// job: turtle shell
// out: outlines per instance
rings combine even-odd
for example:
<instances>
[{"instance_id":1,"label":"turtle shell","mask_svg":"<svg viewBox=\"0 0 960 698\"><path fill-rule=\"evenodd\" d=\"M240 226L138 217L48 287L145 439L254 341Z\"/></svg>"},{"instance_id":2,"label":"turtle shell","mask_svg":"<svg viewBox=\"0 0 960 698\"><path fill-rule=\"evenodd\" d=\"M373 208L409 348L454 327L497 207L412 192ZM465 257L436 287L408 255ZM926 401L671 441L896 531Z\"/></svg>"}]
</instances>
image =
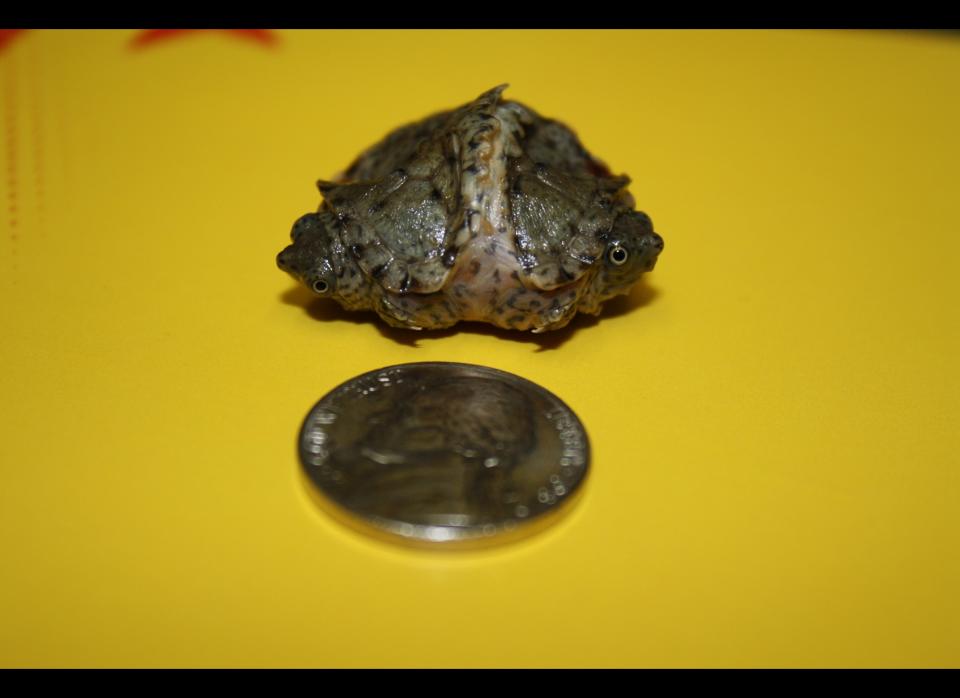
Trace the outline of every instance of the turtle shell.
<instances>
[{"instance_id":1,"label":"turtle shell","mask_svg":"<svg viewBox=\"0 0 960 698\"><path fill-rule=\"evenodd\" d=\"M507 85L499 85L458 109L442 112L397 129L361 154L337 180L317 182L324 199L313 221L317 234L294 236L293 244L278 255L278 264L321 294L329 295L351 309L371 308L390 324L412 328L449 326L462 319L488 321L503 327L544 331L565 325L579 309L595 313L604 299L626 292L642 273L651 269L663 245L645 214L635 211L626 176L614 176L603 162L588 153L572 130L522 104L500 99Z\"/></svg>"},{"instance_id":2,"label":"turtle shell","mask_svg":"<svg viewBox=\"0 0 960 698\"><path fill-rule=\"evenodd\" d=\"M344 243L354 255L359 266L386 289L395 292L433 293L443 287L468 236L463 228L465 211L461 205L462 153L489 149L497 129L492 111L506 85L487 92L469 104L455 111L439 114L396 131L361 156L345 173L343 183L320 181L318 186L325 199L325 206L336 215L342 226Z\"/></svg>"},{"instance_id":3,"label":"turtle shell","mask_svg":"<svg viewBox=\"0 0 960 698\"><path fill-rule=\"evenodd\" d=\"M429 293L442 289L469 235L460 234L464 218L474 211L461 204L461 174L488 174L491 167L483 162L504 124L493 114L507 85L499 85L460 109L435 115L396 130L359 157L344 174L340 182L318 181L327 208L341 220L344 244L353 252L360 267L389 291ZM509 102L514 120L507 177L510 214L518 257L528 284L545 291L580 279L603 251L605 243L597 233L612 226L621 198L617 196L629 183L629 178L611 176L605 165L587 152L571 130L559 122L543 118L524 106Z\"/></svg>"}]
</instances>

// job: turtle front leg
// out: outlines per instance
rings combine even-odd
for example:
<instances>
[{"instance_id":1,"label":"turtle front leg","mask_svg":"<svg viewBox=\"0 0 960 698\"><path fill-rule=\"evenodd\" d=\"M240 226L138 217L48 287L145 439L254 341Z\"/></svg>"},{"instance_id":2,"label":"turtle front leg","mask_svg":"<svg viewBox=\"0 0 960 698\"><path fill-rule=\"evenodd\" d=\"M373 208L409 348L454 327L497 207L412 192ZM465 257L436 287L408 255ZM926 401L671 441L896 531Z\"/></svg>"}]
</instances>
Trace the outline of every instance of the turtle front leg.
<instances>
[{"instance_id":1,"label":"turtle front leg","mask_svg":"<svg viewBox=\"0 0 960 698\"><path fill-rule=\"evenodd\" d=\"M375 311L385 322L394 327L414 330L431 329L441 329L453 326L460 319L446 301L437 294L399 294L383 293L374 306Z\"/></svg>"},{"instance_id":2,"label":"turtle front leg","mask_svg":"<svg viewBox=\"0 0 960 698\"><path fill-rule=\"evenodd\" d=\"M578 312L577 294L568 292L554 296L549 303L537 314L535 323L531 331L536 334L560 329L566 326Z\"/></svg>"}]
</instances>

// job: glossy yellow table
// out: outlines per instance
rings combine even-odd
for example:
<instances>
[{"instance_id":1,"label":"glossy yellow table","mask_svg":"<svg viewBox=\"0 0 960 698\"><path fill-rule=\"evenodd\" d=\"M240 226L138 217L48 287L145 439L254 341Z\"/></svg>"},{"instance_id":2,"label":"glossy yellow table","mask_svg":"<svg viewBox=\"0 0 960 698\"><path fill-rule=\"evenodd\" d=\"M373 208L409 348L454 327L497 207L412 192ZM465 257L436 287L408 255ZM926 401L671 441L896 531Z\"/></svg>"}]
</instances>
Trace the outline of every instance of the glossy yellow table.
<instances>
[{"instance_id":1,"label":"glossy yellow table","mask_svg":"<svg viewBox=\"0 0 960 698\"><path fill-rule=\"evenodd\" d=\"M3 112L0 344L0 666L960 666L958 390L960 40L944 35L831 32L355 32L178 33L29 31L5 37L0 48ZM501 81L512 83L507 95L574 126L590 149L633 179L631 191L667 241L656 272L601 318L540 338L471 326L440 333L406 334L314 301L273 265L295 219L320 203L313 181L333 175L391 127L468 100ZM294 444L301 420L320 395L350 376L385 365L420 360L465 361L515 372L552 390L578 411L592 439L593 469L579 505L550 531L503 549L447 555L410 551L354 535L316 508L301 477Z\"/></svg>"}]
</instances>

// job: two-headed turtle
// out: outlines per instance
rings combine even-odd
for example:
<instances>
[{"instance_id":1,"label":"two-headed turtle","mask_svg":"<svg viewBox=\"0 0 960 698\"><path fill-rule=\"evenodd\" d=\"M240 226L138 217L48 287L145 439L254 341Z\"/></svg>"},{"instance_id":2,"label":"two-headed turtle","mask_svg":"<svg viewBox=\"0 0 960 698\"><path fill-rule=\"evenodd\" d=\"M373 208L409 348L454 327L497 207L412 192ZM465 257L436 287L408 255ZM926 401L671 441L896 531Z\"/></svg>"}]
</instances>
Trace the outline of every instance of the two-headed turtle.
<instances>
[{"instance_id":1,"label":"two-headed turtle","mask_svg":"<svg viewBox=\"0 0 960 698\"><path fill-rule=\"evenodd\" d=\"M348 310L374 309L389 325L413 329L447 328L461 320L483 321L505 328L541 332L564 327L578 311L597 314L604 300L626 293L641 275L653 268L664 244L645 212L635 211L626 176L613 176L604 164L587 152L571 129L516 102L501 100L502 84L464 106L397 129L362 154L337 182L318 182L324 201L317 212L302 216L293 226L290 245L277 256L278 265L320 295L334 299Z\"/></svg>"}]
</instances>

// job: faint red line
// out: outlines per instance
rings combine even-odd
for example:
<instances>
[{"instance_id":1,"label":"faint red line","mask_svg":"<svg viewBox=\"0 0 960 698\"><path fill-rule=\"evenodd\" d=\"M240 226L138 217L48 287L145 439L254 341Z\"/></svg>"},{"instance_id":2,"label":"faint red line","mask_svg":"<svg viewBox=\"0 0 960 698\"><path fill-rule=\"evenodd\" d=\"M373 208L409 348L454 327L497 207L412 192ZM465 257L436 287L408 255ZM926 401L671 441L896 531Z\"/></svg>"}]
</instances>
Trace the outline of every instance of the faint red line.
<instances>
[{"instance_id":1,"label":"faint red line","mask_svg":"<svg viewBox=\"0 0 960 698\"><path fill-rule=\"evenodd\" d=\"M42 128L42 111L40 103L40 89L41 81L40 58L36 50L31 54L30 67L31 71L30 88L31 136L34 159L34 189L40 226L40 230L43 230L44 192L44 146Z\"/></svg>"},{"instance_id":2,"label":"faint red line","mask_svg":"<svg viewBox=\"0 0 960 698\"><path fill-rule=\"evenodd\" d=\"M274 45L280 40L274 31L265 29L231 29L209 30L183 29L151 29L141 31L131 40L131 48L138 49L175 38L181 38L187 35L218 33L224 33L234 37L252 41L265 46Z\"/></svg>"},{"instance_id":3,"label":"faint red line","mask_svg":"<svg viewBox=\"0 0 960 698\"><path fill-rule=\"evenodd\" d=\"M5 147L7 159L7 178L8 220L10 228L10 238L12 243L16 243L17 237L15 230L17 223L16 213L17 209L17 141L16 118L16 79L15 68L12 61L7 64L5 69L4 114L6 122L5 135ZM15 244L11 253L16 254Z\"/></svg>"}]
</instances>

